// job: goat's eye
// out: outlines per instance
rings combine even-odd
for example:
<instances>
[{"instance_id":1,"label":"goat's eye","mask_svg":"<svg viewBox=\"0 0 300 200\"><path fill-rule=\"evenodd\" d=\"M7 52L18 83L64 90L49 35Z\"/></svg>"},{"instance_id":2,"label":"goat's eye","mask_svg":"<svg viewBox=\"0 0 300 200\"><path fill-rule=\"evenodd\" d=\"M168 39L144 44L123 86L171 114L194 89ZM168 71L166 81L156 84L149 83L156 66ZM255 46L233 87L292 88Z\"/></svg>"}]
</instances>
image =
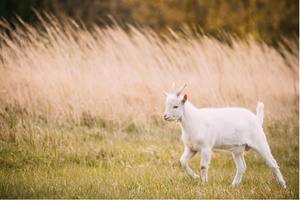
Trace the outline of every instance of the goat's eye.
<instances>
[{"instance_id":1,"label":"goat's eye","mask_svg":"<svg viewBox=\"0 0 300 200\"><path fill-rule=\"evenodd\" d=\"M177 109L179 107L177 106L173 106L174 109Z\"/></svg>"}]
</instances>

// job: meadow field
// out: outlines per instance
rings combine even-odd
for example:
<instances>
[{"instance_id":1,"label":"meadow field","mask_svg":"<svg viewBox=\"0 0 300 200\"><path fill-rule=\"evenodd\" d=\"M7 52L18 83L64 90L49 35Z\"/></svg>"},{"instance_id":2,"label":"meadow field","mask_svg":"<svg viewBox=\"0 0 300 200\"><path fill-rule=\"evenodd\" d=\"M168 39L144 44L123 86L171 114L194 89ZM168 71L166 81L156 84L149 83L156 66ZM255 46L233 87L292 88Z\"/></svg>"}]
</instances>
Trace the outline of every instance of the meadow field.
<instances>
[{"instance_id":1,"label":"meadow field","mask_svg":"<svg viewBox=\"0 0 300 200\"><path fill-rule=\"evenodd\" d=\"M41 25L32 26L21 21L12 28L3 19L0 24L0 198L253 198L299 198L299 77L298 42L283 37L283 43L276 48L267 45L262 41L256 41L250 35L246 41L223 33L224 41L217 40L204 34L197 34L183 25L181 33L175 33L171 28L169 35L159 35L150 29L129 26L126 32L118 25L88 29L70 19L60 20L48 15L40 18ZM257 101L262 101L265 105L265 120L263 126L272 152L287 183L287 189L282 189L268 167L259 156L252 151L246 153L245 157L247 168L241 184L237 187L231 187L236 168L230 153L222 151L214 151L209 172L209 184L204 184L190 179L180 165L179 160L183 151L180 129L176 123L167 122L162 119L165 103L164 91L168 91L175 80L178 87L186 83L185 92L192 103L198 107L214 107L235 106L246 107L255 112ZM190 166L199 174L199 156L191 159Z\"/></svg>"}]
</instances>

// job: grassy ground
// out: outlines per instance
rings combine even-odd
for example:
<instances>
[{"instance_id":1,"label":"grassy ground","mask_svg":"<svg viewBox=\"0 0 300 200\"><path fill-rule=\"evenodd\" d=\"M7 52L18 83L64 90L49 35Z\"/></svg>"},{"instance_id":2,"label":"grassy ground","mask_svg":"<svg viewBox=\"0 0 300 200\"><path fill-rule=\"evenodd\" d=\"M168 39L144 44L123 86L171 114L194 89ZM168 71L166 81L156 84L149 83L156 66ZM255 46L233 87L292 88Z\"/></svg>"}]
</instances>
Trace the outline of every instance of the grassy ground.
<instances>
[{"instance_id":1,"label":"grassy ground","mask_svg":"<svg viewBox=\"0 0 300 200\"><path fill-rule=\"evenodd\" d=\"M105 28L94 27L91 31L80 28L73 20L58 20L50 16L41 19L40 27L31 26L22 22L11 29L6 21L0 21L0 198L299 198L299 127L298 123L299 107L299 76L298 43L286 39L289 49L280 46L278 50L250 38L244 41L228 36L229 45L204 35L196 35L184 28L181 35L170 30L170 36L159 36L150 29L138 30L132 27L126 32L117 25ZM246 153L247 170L240 186L232 188L231 183L235 174L235 166L230 154L220 151L214 151L209 172L209 183L204 185L199 181L191 180L180 166L179 159L183 151L179 128L176 124L163 121L161 117L164 109L165 96L162 91L167 91L175 80L179 85L187 83L186 92L190 101L199 107L242 106L254 111L257 101L264 101L266 118L264 126L272 152L280 167L287 184L287 190L282 189L277 183L271 171L259 157L251 151ZM190 164L199 175L199 157L194 157Z\"/></svg>"},{"instance_id":2,"label":"grassy ground","mask_svg":"<svg viewBox=\"0 0 300 200\"><path fill-rule=\"evenodd\" d=\"M247 169L240 186L232 188L231 183L235 174L235 164L229 153L221 151L214 151L209 172L209 184L203 184L199 181L191 180L180 166L179 159L183 150L183 145L180 140L180 131L176 124L165 127L154 126L148 127L139 127L134 124L122 130L116 130L111 122L95 118L91 120L94 124L85 124L82 119L81 123L75 124L68 122L61 124L47 122L40 117L13 116L8 113L1 113L1 119L2 131L7 131L7 137L5 141L1 140L0 159L0 198L299 198L299 155L298 134L299 128L297 123L270 122L264 125L273 154L281 168L282 173L287 183L287 189L282 189L276 181L271 171L258 155L251 151L246 154ZM191 162L191 166L196 172L200 172L199 163L200 157L195 157Z\"/></svg>"}]
</instances>

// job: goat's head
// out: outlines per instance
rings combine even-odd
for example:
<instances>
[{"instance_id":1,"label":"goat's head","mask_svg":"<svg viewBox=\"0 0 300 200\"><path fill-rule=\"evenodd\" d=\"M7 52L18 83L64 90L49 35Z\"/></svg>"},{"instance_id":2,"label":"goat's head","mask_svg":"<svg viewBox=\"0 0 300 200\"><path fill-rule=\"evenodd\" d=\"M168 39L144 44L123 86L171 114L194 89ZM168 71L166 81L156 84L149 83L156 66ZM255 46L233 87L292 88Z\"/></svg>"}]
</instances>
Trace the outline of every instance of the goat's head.
<instances>
[{"instance_id":1,"label":"goat's head","mask_svg":"<svg viewBox=\"0 0 300 200\"><path fill-rule=\"evenodd\" d=\"M183 112L183 106L185 103L187 99L187 95L181 95L181 93L185 87L186 85L186 84L181 87L177 92L174 92L174 90L175 82L174 82L169 93L164 92L166 95L166 106L163 118L168 121L176 121L181 119Z\"/></svg>"}]
</instances>

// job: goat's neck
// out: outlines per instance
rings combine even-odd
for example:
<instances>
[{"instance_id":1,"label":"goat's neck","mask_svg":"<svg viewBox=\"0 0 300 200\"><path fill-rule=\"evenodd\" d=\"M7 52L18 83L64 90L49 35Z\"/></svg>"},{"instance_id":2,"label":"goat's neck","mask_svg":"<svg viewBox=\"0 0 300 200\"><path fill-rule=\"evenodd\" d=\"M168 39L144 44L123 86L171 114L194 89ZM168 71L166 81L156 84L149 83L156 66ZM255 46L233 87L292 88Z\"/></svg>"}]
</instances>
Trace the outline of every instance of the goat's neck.
<instances>
[{"instance_id":1,"label":"goat's neck","mask_svg":"<svg viewBox=\"0 0 300 200\"><path fill-rule=\"evenodd\" d=\"M186 101L184 105L183 114L179 121L178 121L181 127L188 132L191 128L191 125L194 119L195 113L196 113L198 109L191 103L188 101Z\"/></svg>"}]
</instances>

